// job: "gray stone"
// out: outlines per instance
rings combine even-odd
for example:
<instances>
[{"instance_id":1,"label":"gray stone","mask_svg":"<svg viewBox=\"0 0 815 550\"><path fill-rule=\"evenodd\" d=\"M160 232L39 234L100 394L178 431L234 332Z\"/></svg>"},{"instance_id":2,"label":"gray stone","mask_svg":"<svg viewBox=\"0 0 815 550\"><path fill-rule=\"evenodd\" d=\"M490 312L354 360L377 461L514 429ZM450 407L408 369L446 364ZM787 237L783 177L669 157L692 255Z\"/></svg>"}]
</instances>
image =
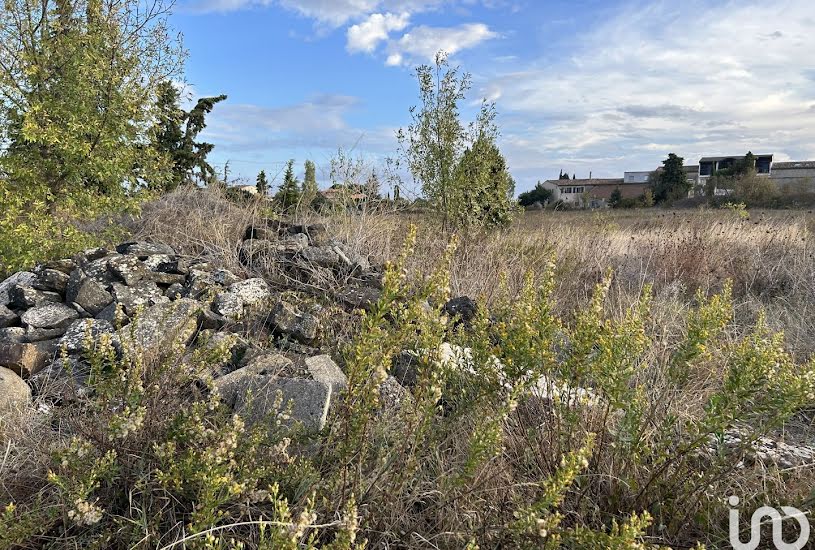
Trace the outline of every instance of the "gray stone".
<instances>
[{"instance_id":1,"label":"gray stone","mask_svg":"<svg viewBox=\"0 0 815 550\"><path fill-rule=\"evenodd\" d=\"M31 403L31 391L29 386L14 372L4 367L0 367L0 413L7 412L11 410L24 408Z\"/></svg>"},{"instance_id":2,"label":"gray stone","mask_svg":"<svg viewBox=\"0 0 815 550\"><path fill-rule=\"evenodd\" d=\"M204 310L201 316L201 322L202 328L209 329L217 330L221 328L226 324L227 320L226 318L210 310Z\"/></svg>"},{"instance_id":3,"label":"gray stone","mask_svg":"<svg viewBox=\"0 0 815 550\"><path fill-rule=\"evenodd\" d=\"M128 286L134 286L147 277L149 271L141 261L135 256L120 256L108 260L108 267L109 271Z\"/></svg>"},{"instance_id":4,"label":"gray stone","mask_svg":"<svg viewBox=\"0 0 815 550\"><path fill-rule=\"evenodd\" d=\"M8 327L15 325L19 322L19 317L16 313L12 311L5 305L0 304L0 329Z\"/></svg>"},{"instance_id":5,"label":"gray stone","mask_svg":"<svg viewBox=\"0 0 815 550\"><path fill-rule=\"evenodd\" d=\"M443 307L443 312L451 318L456 318L456 324L462 323L466 326L470 326L478 311L477 302L466 296L450 299Z\"/></svg>"},{"instance_id":6,"label":"gray stone","mask_svg":"<svg viewBox=\"0 0 815 550\"><path fill-rule=\"evenodd\" d=\"M64 273L65 274L70 275L73 270L77 267L77 262L73 259L59 259L47 262L43 267L46 269L53 269Z\"/></svg>"},{"instance_id":7,"label":"gray stone","mask_svg":"<svg viewBox=\"0 0 815 550\"><path fill-rule=\"evenodd\" d=\"M306 366L313 379L330 385L334 394L346 390L348 381L346 375L332 359L329 355L325 354L307 358L305 361Z\"/></svg>"},{"instance_id":8,"label":"gray stone","mask_svg":"<svg viewBox=\"0 0 815 550\"><path fill-rule=\"evenodd\" d=\"M283 355L272 352L254 356L242 367L215 380L215 388L223 401L231 407L234 407L240 393L244 393L253 378L258 376L269 377L277 377L291 371L293 367L292 361Z\"/></svg>"},{"instance_id":9,"label":"gray stone","mask_svg":"<svg viewBox=\"0 0 815 550\"><path fill-rule=\"evenodd\" d=\"M81 319L73 322L68 328L60 340L59 345L60 349L64 349L70 354L78 353L83 354L93 350L101 334L114 333L114 327L109 321L98 319Z\"/></svg>"},{"instance_id":10,"label":"gray stone","mask_svg":"<svg viewBox=\"0 0 815 550\"><path fill-rule=\"evenodd\" d=\"M245 306L255 306L260 304L267 300L272 295L268 284L263 278L253 278L235 283L228 287L228 291L238 296L242 301Z\"/></svg>"},{"instance_id":11,"label":"gray stone","mask_svg":"<svg viewBox=\"0 0 815 550\"><path fill-rule=\"evenodd\" d=\"M109 262L123 256L117 254L113 254L102 257L81 265L82 269L87 276L96 280L107 288L117 278L108 270L108 262Z\"/></svg>"},{"instance_id":12,"label":"gray stone","mask_svg":"<svg viewBox=\"0 0 815 550\"><path fill-rule=\"evenodd\" d=\"M418 364L418 360L415 354L409 351L403 351L392 360L391 369L391 373L398 383L403 386L409 387L413 387L417 384Z\"/></svg>"},{"instance_id":13,"label":"gray stone","mask_svg":"<svg viewBox=\"0 0 815 550\"><path fill-rule=\"evenodd\" d=\"M331 248L336 252L343 264L352 272L363 272L370 269L370 264L368 260L359 254L351 250L347 249L343 245L336 244Z\"/></svg>"},{"instance_id":14,"label":"gray stone","mask_svg":"<svg viewBox=\"0 0 815 550\"><path fill-rule=\"evenodd\" d=\"M105 257L110 255L111 251L103 247L97 247L84 250L82 253L78 255L78 260L77 260L79 264L86 264Z\"/></svg>"},{"instance_id":15,"label":"gray stone","mask_svg":"<svg viewBox=\"0 0 815 550\"><path fill-rule=\"evenodd\" d=\"M309 239L307 235L303 233L296 233L298 234L288 235L281 239L277 247L277 250L282 253L291 254L300 252L309 247Z\"/></svg>"},{"instance_id":16,"label":"gray stone","mask_svg":"<svg viewBox=\"0 0 815 550\"><path fill-rule=\"evenodd\" d=\"M301 251L299 256L309 264L322 267L333 268L337 267L342 264L340 257L332 247L328 246L317 246L307 248Z\"/></svg>"},{"instance_id":17,"label":"gray stone","mask_svg":"<svg viewBox=\"0 0 815 550\"><path fill-rule=\"evenodd\" d=\"M12 302L9 293L12 288L16 286L29 287L31 286L36 278L36 274L26 271L22 271L14 274L0 282L0 305L7 305Z\"/></svg>"},{"instance_id":18,"label":"gray stone","mask_svg":"<svg viewBox=\"0 0 815 550\"><path fill-rule=\"evenodd\" d=\"M73 321L79 317L78 313L72 308L66 305L59 303L51 303L30 309L21 315L21 319L24 324L30 327L39 328L66 328Z\"/></svg>"},{"instance_id":19,"label":"gray stone","mask_svg":"<svg viewBox=\"0 0 815 550\"><path fill-rule=\"evenodd\" d=\"M116 335L123 349L132 353L137 352L142 352L148 355L159 354L167 350L177 341L187 346L195 334L197 327L197 319L202 306L194 300L183 298L172 302L158 304L147 309L128 326L118 330Z\"/></svg>"},{"instance_id":20,"label":"gray stone","mask_svg":"<svg viewBox=\"0 0 815 550\"><path fill-rule=\"evenodd\" d=\"M212 277L215 282L221 285L225 286L229 286L233 284L238 283L241 279L229 270L223 269L218 269L212 273Z\"/></svg>"},{"instance_id":21,"label":"gray stone","mask_svg":"<svg viewBox=\"0 0 815 550\"><path fill-rule=\"evenodd\" d=\"M165 285L182 284L186 282L186 276L182 274L161 272L157 271L149 271L145 278L158 284Z\"/></svg>"},{"instance_id":22,"label":"gray stone","mask_svg":"<svg viewBox=\"0 0 815 550\"><path fill-rule=\"evenodd\" d=\"M161 290L155 283L147 281L142 281L139 286L133 287L124 286L118 283L113 284L112 294L115 301L123 307L126 314L132 317L140 307L146 308L168 300L163 294Z\"/></svg>"},{"instance_id":23,"label":"gray stone","mask_svg":"<svg viewBox=\"0 0 815 550\"><path fill-rule=\"evenodd\" d=\"M162 271L164 270L157 269L162 266L177 262L177 259L173 255L165 254L155 254L147 257L143 262L146 267L151 270L156 271ZM165 272L171 272L169 271L164 271Z\"/></svg>"},{"instance_id":24,"label":"gray stone","mask_svg":"<svg viewBox=\"0 0 815 550\"><path fill-rule=\"evenodd\" d=\"M113 297L97 279L86 276L82 270L77 269L72 272L67 286L66 295L66 301L78 304L93 317L98 314L113 301Z\"/></svg>"},{"instance_id":25,"label":"gray stone","mask_svg":"<svg viewBox=\"0 0 815 550\"><path fill-rule=\"evenodd\" d=\"M23 342L34 343L56 339L61 337L66 332L66 328L34 328L28 327L25 332L23 339Z\"/></svg>"},{"instance_id":26,"label":"gray stone","mask_svg":"<svg viewBox=\"0 0 815 550\"><path fill-rule=\"evenodd\" d=\"M285 367L287 359L277 355L277 363L264 366L260 363L242 368L216 380L216 389L221 397L240 415L250 424L280 420L282 425L289 426L300 424L307 430L320 430L325 426L332 395L332 386L319 381L297 378L287 378L276 376L275 372Z\"/></svg>"},{"instance_id":27,"label":"gray stone","mask_svg":"<svg viewBox=\"0 0 815 550\"><path fill-rule=\"evenodd\" d=\"M36 393L38 400L43 399L53 402L60 402L70 400L76 397L80 397L89 393L86 385L91 369L89 365L77 356L59 357L27 380Z\"/></svg>"},{"instance_id":28,"label":"gray stone","mask_svg":"<svg viewBox=\"0 0 815 550\"><path fill-rule=\"evenodd\" d=\"M381 292L379 289L370 287L359 287L349 286L339 290L335 293L335 297L344 305L349 308L356 309L362 309L368 311L377 303L381 296Z\"/></svg>"},{"instance_id":29,"label":"gray stone","mask_svg":"<svg viewBox=\"0 0 815 550\"><path fill-rule=\"evenodd\" d=\"M61 271L53 269L44 269L38 276L32 285L35 289L40 290L57 292L61 294L65 293L67 283L69 279L69 275Z\"/></svg>"},{"instance_id":30,"label":"gray stone","mask_svg":"<svg viewBox=\"0 0 815 550\"><path fill-rule=\"evenodd\" d=\"M62 302L62 297L59 293L47 291L37 290L29 286L16 285L9 290L10 306L20 309L25 309L39 306L50 303L58 303Z\"/></svg>"},{"instance_id":31,"label":"gray stone","mask_svg":"<svg viewBox=\"0 0 815 550\"><path fill-rule=\"evenodd\" d=\"M240 296L237 294L229 291L225 291L218 294L212 304L212 310L216 313L228 319L237 319L241 317L243 313L244 303Z\"/></svg>"},{"instance_id":32,"label":"gray stone","mask_svg":"<svg viewBox=\"0 0 815 550\"><path fill-rule=\"evenodd\" d=\"M408 406L414 404L414 399L410 391L400 384L394 376L388 376L380 386L380 412L396 411L400 409L404 406Z\"/></svg>"},{"instance_id":33,"label":"gray stone","mask_svg":"<svg viewBox=\"0 0 815 550\"><path fill-rule=\"evenodd\" d=\"M126 243L122 243L116 247L118 253L143 257L153 255L174 255L175 251L170 246L162 244L143 242L130 242Z\"/></svg>"},{"instance_id":34,"label":"gray stone","mask_svg":"<svg viewBox=\"0 0 815 550\"><path fill-rule=\"evenodd\" d=\"M129 318L121 305L115 302L112 302L99 313L95 318L100 320L104 320L109 322L115 326L119 323L123 325L129 323Z\"/></svg>"},{"instance_id":35,"label":"gray stone","mask_svg":"<svg viewBox=\"0 0 815 550\"><path fill-rule=\"evenodd\" d=\"M169 286L164 294L167 298L171 300L175 300L179 298L184 296L185 290L184 285L176 283Z\"/></svg>"},{"instance_id":36,"label":"gray stone","mask_svg":"<svg viewBox=\"0 0 815 550\"><path fill-rule=\"evenodd\" d=\"M278 245L277 241L253 239L244 241L239 245L238 254L239 260L242 265L249 268L262 268L267 267L280 261L278 254Z\"/></svg>"},{"instance_id":37,"label":"gray stone","mask_svg":"<svg viewBox=\"0 0 815 550\"><path fill-rule=\"evenodd\" d=\"M269 317L269 321L273 329L276 333L292 337L296 340L302 343L308 343L316 337L319 326L319 323L316 317L308 313L302 313L294 306L285 302L280 302L272 311Z\"/></svg>"},{"instance_id":38,"label":"gray stone","mask_svg":"<svg viewBox=\"0 0 815 550\"><path fill-rule=\"evenodd\" d=\"M30 343L0 343L0 367L5 367L19 374L26 375L34 374L43 368L54 355L47 342L38 344Z\"/></svg>"},{"instance_id":39,"label":"gray stone","mask_svg":"<svg viewBox=\"0 0 815 550\"><path fill-rule=\"evenodd\" d=\"M216 286L220 291L220 286L214 280L211 273L197 269L191 269L186 284L189 295L195 298L200 298Z\"/></svg>"},{"instance_id":40,"label":"gray stone","mask_svg":"<svg viewBox=\"0 0 815 550\"><path fill-rule=\"evenodd\" d=\"M25 336L25 329L21 327L9 327L7 328L0 329L0 343L23 343Z\"/></svg>"}]
</instances>

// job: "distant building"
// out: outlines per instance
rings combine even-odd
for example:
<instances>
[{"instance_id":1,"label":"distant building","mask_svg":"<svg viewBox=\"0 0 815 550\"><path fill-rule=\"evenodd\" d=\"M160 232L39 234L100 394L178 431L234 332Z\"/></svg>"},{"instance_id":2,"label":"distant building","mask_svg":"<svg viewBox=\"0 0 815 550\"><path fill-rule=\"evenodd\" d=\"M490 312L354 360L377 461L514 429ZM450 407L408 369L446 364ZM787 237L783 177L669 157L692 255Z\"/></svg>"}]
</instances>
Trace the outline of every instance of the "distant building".
<instances>
[{"instance_id":1,"label":"distant building","mask_svg":"<svg viewBox=\"0 0 815 550\"><path fill-rule=\"evenodd\" d=\"M649 178L653 171L625 171L623 180L625 184L647 183Z\"/></svg>"},{"instance_id":2,"label":"distant building","mask_svg":"<svg viewBox=\"0 0 815 550\"><path fill-rule=\"evenodd\" d=\"M258 191L256 185L241 185L239 186L235 186L234 188L245 192L253 195L257 195Z\"/></svg>"},{"instance_id":3,"label":"distant building","mask_svg":"<svg viewBox=\"0 0 815 550\"><path fill-rule=\"evenodd\" d=\"M544 181L542 186L552 192L552 201L561 201L572 206L587 208L602 208L608 206L608 201L615 189L619 189L622 198L628 198L635 199L643 195L649 187L647 183L626 183L624 178L609 179L593 178L591 179L551 180Z\"/></svg>"},{"instance_id":4,"label":"distant building","mask_svg":"<svg viewBox=\"0 0 815 550\"><path fill-rule=\"evenodd\" d=\"M770 176L779 188L796 189L803 191L811 192L815 191L815 161L793 161L791 162L777 162L772 165L772 171Z\"/></svg>"},{"instance_id":5,"label":"distant building","mask_svg":"<svg viewBox=\"0 0 815 550\"><path fill-rule=\"evenodd\" d=\"M709 177L716 173L717 171L732 168L739 162L745 159L746 155L735 156L726 156L704 157L700 159L698 172L699 178L699 183L703 183ZM773 154L763 154L761 155L754 155L755 159L755 168L757 173L769 175L771 173L773 157Z\"/></svg>"}]
</instances>

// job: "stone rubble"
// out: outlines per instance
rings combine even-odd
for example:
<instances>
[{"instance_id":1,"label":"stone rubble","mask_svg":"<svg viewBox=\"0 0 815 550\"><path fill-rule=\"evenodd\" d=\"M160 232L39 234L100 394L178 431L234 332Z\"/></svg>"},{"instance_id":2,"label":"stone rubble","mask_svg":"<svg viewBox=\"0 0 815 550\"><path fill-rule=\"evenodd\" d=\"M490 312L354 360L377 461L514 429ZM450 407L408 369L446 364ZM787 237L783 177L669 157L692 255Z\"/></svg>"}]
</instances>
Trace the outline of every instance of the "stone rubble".
<instances>
[{"instance_id":1,"label":"stone rubble","mask_svg":"<svg viewBox=\"0 0 815 550\"><path fill-rule=\"evenodd\" d=\"M321 350L323 306L301 304L297 295L332 300L340 309L368 308L380 298L383 272L353 250L330 238L324 225L291 225L274 219L248 227L237 251L244 269L262 276L246 278L201 258L184 257L165 244L136 241L124 243L111 250L103 248L88 249L74 257L48 262L0 282L0 413L6 401L25 404L37 400L46 409L88 396L89 354L106 334L117 354L141 353L147 358L164 354L180 344L196 349L225 349L228 357L211 371L215 389L223 400L251 423L273 414L282 426L300 425L310 431L325 427L333 401L337 403L348 384L341 367ZM390 408L410 398L410 393L391 376L381 390ZM286 275L281 279L266 271L273 268ZM263 346L268 341L279 349Z\"/></svg>"}]
</instances>

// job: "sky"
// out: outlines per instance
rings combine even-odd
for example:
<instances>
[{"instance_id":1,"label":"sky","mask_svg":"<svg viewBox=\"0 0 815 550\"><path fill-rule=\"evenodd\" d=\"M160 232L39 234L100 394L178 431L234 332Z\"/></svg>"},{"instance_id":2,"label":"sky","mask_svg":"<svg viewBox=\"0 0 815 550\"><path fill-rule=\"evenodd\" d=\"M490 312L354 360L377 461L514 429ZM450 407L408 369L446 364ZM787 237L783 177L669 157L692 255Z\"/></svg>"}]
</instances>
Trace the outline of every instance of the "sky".
<instances>
[{"instance_id":1,"label":"sky","mask_svg":"<svg viewBox=\"0 0 815 550\"><path fill-rule=\"evenodd\" d=\"M599 0L179 0L171 22L183 35L188 53L185 86L193 98L226 93L229 99L215 107L202 138L216 145L209 159L220 170L228 160L230 176L252 181L262 168L279 182L286 160L294 159L301 172L306 158L318 164L318 182L327 187L329 161L340 147L374 167L397 152L396 131L410 122L409 108L419 103L415 66L431 62L437 50L449 52L451 64L472 75L472 86L462 106L462 118L472 120L482 99L494 101L498 112L499 145L521 192L564 171L579 177L622 177L623 171L653 170L673 151L695 165L703 155L775 153L775 160L815 160L815 2L811 0L751 1L679 0L661 1Z\"/></svg>"}]
</instances>

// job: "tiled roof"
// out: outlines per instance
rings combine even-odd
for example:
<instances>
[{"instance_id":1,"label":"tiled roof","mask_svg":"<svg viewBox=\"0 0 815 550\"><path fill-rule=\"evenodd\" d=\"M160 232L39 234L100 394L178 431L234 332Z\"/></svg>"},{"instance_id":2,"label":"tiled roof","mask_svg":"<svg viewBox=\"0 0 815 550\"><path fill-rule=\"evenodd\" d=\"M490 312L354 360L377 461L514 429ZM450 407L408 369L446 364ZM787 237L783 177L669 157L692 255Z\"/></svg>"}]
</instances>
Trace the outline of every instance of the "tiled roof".
<instances>
[{"instance_id":1,"label":"tiled roof","mask_svg":"<svg viewBox=\"0 0 815 550\"><path fill-rule=\"evenodd\" d=\"M548 182L562 187L569 186L586 186L590 187L601 186L611 186L624 185L624 179L620 178L607 179L599 178L594 178L590 179L586 178L587 179L552 180L548 180Z\"/></svg>"}]
</instances>

